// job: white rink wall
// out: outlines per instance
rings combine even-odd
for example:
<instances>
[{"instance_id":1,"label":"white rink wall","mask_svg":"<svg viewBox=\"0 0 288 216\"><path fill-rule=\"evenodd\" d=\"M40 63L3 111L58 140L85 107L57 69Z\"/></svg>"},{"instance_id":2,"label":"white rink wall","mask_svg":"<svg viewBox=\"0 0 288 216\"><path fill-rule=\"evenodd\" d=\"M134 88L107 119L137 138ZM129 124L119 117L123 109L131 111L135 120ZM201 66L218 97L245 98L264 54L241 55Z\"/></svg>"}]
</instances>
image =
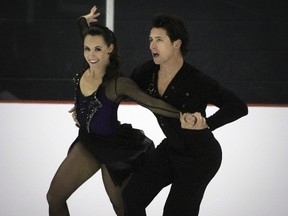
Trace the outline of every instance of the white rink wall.
<instances>
[{"instance_id":1,"label":"white rink wall","mask_svg":"<svg viewBox=\"0 0 288 216\"><path fill-rule=\"evenodd\" d=\"M221 144L223 152L223 159L221 168L208 187L201 206L200 216L286 216L288 211L288 171L287 167L288 161L288 132L287 128L288 112L288 107L262 107L250 106L248 116L214 131L216 137ZM43 216L48 215L48 206L46 200L46 194L51 180L57 168L64 158L71 143L77 135L77 129L68 111L73 104L22 103L0 103L1 134L0 139L1 150L0 155L0 170L1 174L0 183L0 216ZM68 200L71 216L115 216L101 181L101 174L98 173L89 180ZM123 122L132 123L134 127L140 128L158 144L164 137L152 113L139 105L123 104L119 110L119 119ZM170 187L166 187L160 193L147 208L147 216L161 216L164 203ZM208 113L212 113L217 109L208 106Z\"/></svg>"}]
</instances>

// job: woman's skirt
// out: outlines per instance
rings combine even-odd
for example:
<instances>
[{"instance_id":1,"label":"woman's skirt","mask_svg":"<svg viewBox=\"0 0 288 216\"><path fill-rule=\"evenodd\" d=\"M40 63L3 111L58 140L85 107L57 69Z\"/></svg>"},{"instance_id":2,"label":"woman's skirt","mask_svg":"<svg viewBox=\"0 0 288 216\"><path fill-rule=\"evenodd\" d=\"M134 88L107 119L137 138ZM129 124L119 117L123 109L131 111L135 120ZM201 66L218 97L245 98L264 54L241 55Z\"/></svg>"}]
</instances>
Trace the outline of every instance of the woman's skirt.
<instances>
[{"instance_id":1,"label":"woman's skirt","mask_svg":"<svg viewBox=\"0 0 288 216\"><path fill-rule=\"evenodd\" d=\"M70 150L76 142L79 142L90 152L102 163L106 165L108 171L115 186L121 185L121 184L131 173L135 172L140 169L145 159L149 153L155 149L155 146L152 140L145 136L144 132L138 129L133 128L131 124L121 124L118 129L116 133L112 135L106 136L97 135L88 133L86 130L80 128L78 136L72 144Z\"/></svg>"}]
</instances>

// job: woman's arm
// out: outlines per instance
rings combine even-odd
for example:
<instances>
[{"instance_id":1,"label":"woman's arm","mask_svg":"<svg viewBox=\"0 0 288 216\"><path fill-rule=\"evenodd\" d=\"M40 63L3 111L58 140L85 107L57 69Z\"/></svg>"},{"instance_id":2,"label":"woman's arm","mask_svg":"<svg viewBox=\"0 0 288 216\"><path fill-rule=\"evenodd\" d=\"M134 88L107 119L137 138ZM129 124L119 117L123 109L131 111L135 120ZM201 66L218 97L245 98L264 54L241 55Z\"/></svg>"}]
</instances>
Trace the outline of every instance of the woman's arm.
<instances>
[{"instance_id":1,"label":"woman's arm","mask_svg":"<svg viewBox=\"0 0 288 216\"><path fill-rule=\"evenodd\" d=\"M97 14L97 7L95 6L93 6L88 14L81 16L78 18L77 23L78 27L80 31L80 35L83 40L83 38L84 36L89 27L92 22L98 22L97 17L101 16L100 15L99 11Z\"/></svg>"},{"instance_id":2,"label":"woman's arm","mask_svg":"<svg viewBox=\"0 0 288 216\"><path fill-rule=\"evenodd\" d=\"M128 97L140 105L148 109L153 112L167 117L174 118L180 118L180 111L167 103L164 101L160 99L155 98L147 94L139 88L135 82L131 79L127 77L119 77L109 82L106 89L106 94L109 99L113 101L119 101L123 99L124 97Z\"/></svg>"}]
</instances>

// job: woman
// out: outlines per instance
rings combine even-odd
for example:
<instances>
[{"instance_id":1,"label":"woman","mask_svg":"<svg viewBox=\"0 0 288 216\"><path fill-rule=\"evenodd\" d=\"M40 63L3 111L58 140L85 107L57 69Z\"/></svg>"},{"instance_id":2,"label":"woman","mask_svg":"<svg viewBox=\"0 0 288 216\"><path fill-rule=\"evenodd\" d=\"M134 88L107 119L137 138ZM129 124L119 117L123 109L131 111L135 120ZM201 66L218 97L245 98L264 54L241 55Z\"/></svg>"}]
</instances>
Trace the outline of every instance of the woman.
<instances>
[{"instance_id":1,"label":"woman","mask_svg":"<svg viewBox=\"0 0 288 216\"><path fill-rule=\"evenodd\" d=\"M104 186L117 215L124 215L121 194L122 190L126 184L130 175L141 167L143 161L148 153L155 148L152 141L148 138L139 130L133 128L128 124L120 124L117 119L117 110L120 102L124 97L129 97L138 103L158 114L179 119L179 111L161 100L156 99L146 94L139 89L131 79L120 76L119 69L119 59L117 47L117 42L114 33L106 27L97 24L93 24L83 32L84 48L84 56L89 66L81 74L77 74L75 79L76 89L75 111L77 120L79 127L79 134L70 148L67 156L58 169L52 181L47 195L47 199L49 204L49 214L52 216L59 215L64 216L69 215L69 212L66 201L74 191L98 171L101 169Z\"/></svg>"}]
</instances>

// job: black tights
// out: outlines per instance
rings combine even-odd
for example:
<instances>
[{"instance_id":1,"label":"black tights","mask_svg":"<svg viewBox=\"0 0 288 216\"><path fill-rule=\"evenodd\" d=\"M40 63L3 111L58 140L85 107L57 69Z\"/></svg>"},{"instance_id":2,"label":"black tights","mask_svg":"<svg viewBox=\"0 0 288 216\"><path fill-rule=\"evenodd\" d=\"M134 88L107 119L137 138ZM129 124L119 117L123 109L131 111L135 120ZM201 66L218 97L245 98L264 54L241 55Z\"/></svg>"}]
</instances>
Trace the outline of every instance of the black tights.
<instances>
[{"instance_id":1,"label":"black tights","mask_svg":"<svg viewBox=\"0 0 288 216\"><path fill-rule=\"evenodd\" d=\"M70 216L66 201L71 195L75 191L85 182L91 177L101 168L102 173L102 177L105 189L109 197L114 209L115 213L119 216L123 216L124 214L122 197L121 196L122 189L124 188L128 180L126 180L122 183L121 187L114 185L112 181L105 165L100 163L94 156L81 145L81 143L76 143L71 150L58 169L51 183L49 190L47 194L47 199L49 206L49 216Z\"/></svg>"}]
</instances>

